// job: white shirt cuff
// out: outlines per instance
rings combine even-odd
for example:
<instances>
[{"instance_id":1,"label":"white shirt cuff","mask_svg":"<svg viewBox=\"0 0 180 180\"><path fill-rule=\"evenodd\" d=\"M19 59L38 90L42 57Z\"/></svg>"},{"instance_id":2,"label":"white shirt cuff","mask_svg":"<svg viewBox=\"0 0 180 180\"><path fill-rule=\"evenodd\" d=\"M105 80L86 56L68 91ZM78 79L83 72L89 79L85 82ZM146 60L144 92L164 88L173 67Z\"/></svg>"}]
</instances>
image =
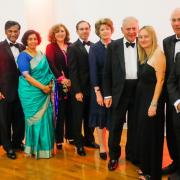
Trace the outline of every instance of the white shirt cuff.
<instances>
[{"instance_id":1,"label":"white shirt cuff","mask_svg":"<svg viewBox=\"0 0 180 180\"><path fill-rule=\"evenodd\" d=\"M177 114L178 113L180 112L177 107L180 102L180 99L179 99L175 101L174 106L176 110Z\"/></svg>"},{"instance_id":2,"label":"white shirt cuff","mask_svg":"<svg viewBox=\"0 0 180 180\"><path fill-rule=\"evenodd\" d=\"M108 99L113 97L111 96L108 96L104 97L104 99Z\"/></svg>"}]
</instances>

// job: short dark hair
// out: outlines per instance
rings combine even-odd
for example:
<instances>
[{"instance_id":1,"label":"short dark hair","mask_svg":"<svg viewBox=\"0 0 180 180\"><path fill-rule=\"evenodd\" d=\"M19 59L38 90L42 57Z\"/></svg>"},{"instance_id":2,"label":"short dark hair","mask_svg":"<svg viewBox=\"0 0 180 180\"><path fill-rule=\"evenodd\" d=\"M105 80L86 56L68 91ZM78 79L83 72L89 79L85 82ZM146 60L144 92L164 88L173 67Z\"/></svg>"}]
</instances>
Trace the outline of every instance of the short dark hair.
<instances>
[{"instance_id":1,"label":"short dark hair","mask_svg":"<svg viewBox=\"0 0 180 180\"><path fill-rule=\"evenodd\" d=\"M22 37L21 41L26 47L27 45L27 40L30 35L35 34L37 36L38 44L38 46L41 42L41 38L40 33L34 30L30 30L26 31Z\"/></svg>"},{"instance_id":2,"label":"short dark hair","mask_svg":"<svg viewBox=\"0 0 180 180\"><path fill-rule=\"evenodd\" d=\"M17 25L19 28L20 31L21 27L19 23L15 21L7 21L5 24L5 30L7 30L11 27Z\"/></svg>"},{"instance_id":3,"label":"short dark hair","mask_svg":"<svg viewBox=\"0 0 180 180\"><path fill-rule=\"evenodd\" d=\"M80 24L83 23L87 23L90 29L91 27L90 23L84 20L79 21L76 25L76 30L78 30Z\"/></svg>"}]
</instances>

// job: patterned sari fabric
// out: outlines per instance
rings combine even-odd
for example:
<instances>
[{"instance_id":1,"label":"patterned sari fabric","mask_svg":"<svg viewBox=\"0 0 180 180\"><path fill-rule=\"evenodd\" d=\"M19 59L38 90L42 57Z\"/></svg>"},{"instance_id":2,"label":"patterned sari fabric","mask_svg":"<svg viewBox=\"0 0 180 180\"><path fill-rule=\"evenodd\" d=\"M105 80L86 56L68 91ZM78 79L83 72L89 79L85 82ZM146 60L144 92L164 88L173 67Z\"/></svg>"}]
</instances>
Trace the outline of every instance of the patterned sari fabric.
<instances>
[{"instance_id":1,"label":"patterned sari fabric","mask_svg":"<svg viewBox=\"0 0 180 180\"><path fill-rule=\"evenodd\" d=\"M52 156L54 144L54 137L53 114L53 110L51 102L50 94L46 94L38 88L32 85L22 76L21 76L19 80L19 90L18 88L19 95L22 105L25 116L26 137L25 138L25 153L29 155L35 155L36 158L49 158ZM46 56L39 52L37 56L30 60L30 75L35 79L44 85L48 85L53 78L53 76L51 72L47 61Z\"/></svg>"}]
</instances>

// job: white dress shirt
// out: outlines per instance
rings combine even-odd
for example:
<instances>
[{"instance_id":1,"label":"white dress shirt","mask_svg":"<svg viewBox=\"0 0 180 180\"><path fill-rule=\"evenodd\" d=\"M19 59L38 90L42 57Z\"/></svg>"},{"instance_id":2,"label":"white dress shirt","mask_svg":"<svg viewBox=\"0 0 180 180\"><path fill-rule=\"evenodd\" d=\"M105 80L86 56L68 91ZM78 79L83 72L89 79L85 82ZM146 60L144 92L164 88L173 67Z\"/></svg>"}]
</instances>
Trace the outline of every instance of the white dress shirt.
<instances>
[{"instance_id":1,"label":"white dress shirt","mask_svg":"<svg viewBox=\"0 0 180 180\"><path fill-rule=\"evenodd\" d=\"M18 48L14 46L11 46L10 48L14 57L16 64L17 66L17 61L16 63L17 59L17 58L19 54L20 53ZM9 39L6 39L8 43L8 44L12 43ZM14 44L15 43L13 43L13 44Z\"/></svg>"},{"instance_id":2,"label":"white dress shirt","mask_svg":"<svg viewBox=\"0 0 180 180\"><path fill-rule=\"evenodd\" d=\"M137 79L137 50L136 41L132 42L136 44L135 45L134 47L128 46L130 47L126 47L126 42L129 42L124 38L123 42L124 46L124 53L125 65L126 75L126 79Z\"/></svg>"}]
</instances>

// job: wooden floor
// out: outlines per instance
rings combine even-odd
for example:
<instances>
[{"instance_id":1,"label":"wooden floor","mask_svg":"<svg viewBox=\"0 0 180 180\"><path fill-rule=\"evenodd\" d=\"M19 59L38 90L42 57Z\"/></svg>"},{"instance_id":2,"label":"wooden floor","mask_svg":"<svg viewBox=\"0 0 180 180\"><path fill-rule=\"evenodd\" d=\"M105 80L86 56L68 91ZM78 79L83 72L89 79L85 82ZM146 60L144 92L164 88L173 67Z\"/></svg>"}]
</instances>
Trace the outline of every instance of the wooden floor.
<instances>
[{"instance_id":1,"label":"wooden floor","mask_svg":"<svg viewBox=\"0 0 180 180\"><path fill-rule=\"evenodd\" d=\"M107 162L109 161L104 161L99 159L99 151L94 149L86 148L87 156L83 157L78 156L75 150L74 146L64 143L63 150L57 151L54 157L50 159L43 159L37 160L33 158L27 157L24 156L24 153L17 153L17 160L11 160L7 158L5 153L1 147L0 150L0 179L3 180L37 180L81 180L129 180L138 179L138 176L136 172L137 167L136 167L129 162L124 160L124 148L126 140L126 129L123 132L122 144L122 156L119 162L119 166L117 170L113 172L109 172L107 168ZM170 161L166 145L165 143L164 153L163 166L167 165ZM167 177L163 177L163 180L167 180Z\"/></svg>"}]
</instances>

